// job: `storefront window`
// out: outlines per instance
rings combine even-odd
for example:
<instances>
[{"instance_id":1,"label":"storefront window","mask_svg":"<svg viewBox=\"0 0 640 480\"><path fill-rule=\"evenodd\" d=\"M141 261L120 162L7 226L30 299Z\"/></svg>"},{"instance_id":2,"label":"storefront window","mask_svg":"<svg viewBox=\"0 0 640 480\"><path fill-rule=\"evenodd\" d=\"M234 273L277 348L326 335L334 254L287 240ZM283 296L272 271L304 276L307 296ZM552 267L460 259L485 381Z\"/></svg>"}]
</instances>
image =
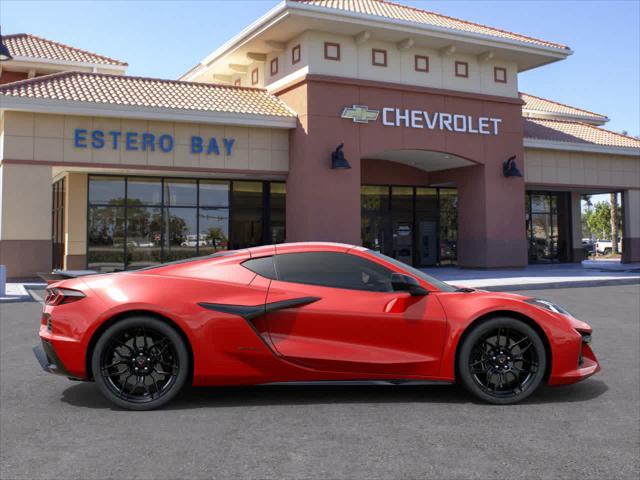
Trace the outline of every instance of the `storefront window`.
<instances>
[{"instance_id":1,"label":"storefront window","mask_svg":"<svg viewBox=\"0 0 640 480\"><path fill-rule=\"evenodd\" d=\"M221 250L229 250L229 212L227 208L199 208L199 249L200 255L205 255L214 253Z\"/></svg>"},{"instance_id":2,"label":"storefront window","mask_svg":"<svg viewBox=\"0 0 640 480\"><path fill-rule=\"evenodd\" d=\"M88 253L87 258L88 268L106 272L119 271L124 269L125 265L124 253L125 249L125 207L99 206L89 206L88 217Z\"/></svg>"},{"instance_id":3,"label":"storefront window","mask_svg":"<svg viewBox=\"0 0 640 480\"><path fill-rule=\"evenodd\" d=\"M286 187L285 183L276 183L274 182L270 184L270 198L269 202L270 208L270 239L269 237L270 243L275 244L284 242L286 237L286 231L285 227L286 223Z\"/></svg>"},{"instance_id":4,"label":"storefront window","mask_svg":"<svg viewBox=\"0 0 640 480\"><path fill-rule=\"evenodd\" d=\"M453 189L419 187L362 185L361 190L361 227L363 246L393 257L405 263L418 266L426 266L444 264L452 264L456 262L457 222L457 190Z\"/></svg>"},{"instance_id":5,"label":"storefront window","mask_svg":"<svg viewBox=\"0 0 640 480\"><path fill-rule=\"evenodd\" d=\"M210 180L200 180L199 185L199 205L202 207L206 206L209 207L228 207L229 205L230 182L226 181Z\"/></svg>"},{"instance_id":6,"label":"storefront window","mask_svg":"<svg viewBox=\"0 0 640 480\"><path fill-rule=\"evenodd\" d=\"M125 200L125 181L123 177L114 177L100 176L98 177L90 177L89 186L89 201L91 204L118 205L124 204Z\"/></svg>"},{"instance_id":7,"label":"storefront window","mask_svg":"<svg viewBox=\"0 0 640 480\"><path fill-rule=\"evenodd\" d=\"M179 260L192 257L197 256L199 239L197 237L197 208L165 208L164 223L163 245L164 251L164 261L168 261Z\"/></svg>"},{"instance_id":8,"label":"storefront window","mask_svg":"<svg viewBox=\"0 0 640 480\"><path fill-rule=\"evenodd\" d=\"M387 254L390 253L390 236L388 216L390 191L390 187L386 186L361 186L361 193L362 210L361 219L361 228L363 245L367 248Z\"/></svg>"},{"instance_id":9,"label":"storefront window","mask_svg":"<svg viewBox=\"0 0 640 480\"><path fill-rule=\"evenodd\" d=\"M148 178L127 178L127 205L160 205L162 202L162 183L160 179Z\"/></svg>"},{"instance_id":10,"label":"storefront window","mask_svg":"<svg viewBox=\"0 0 640 480\"><path fill-rule=\"evenodd\" d=\"M243 248L267 243L284 241L286 192L284 184L280 182L209 180L134 177L96 176L91 175L89 181L87 268L103 271L114 271L139 268L164 262L204 255L231 248Z\"/></svg>"},{"instance_id":11,"label":"storefront window","mask_svg":"<svg viewBox=\"0 0 640 480\"><path fill-rule=\"evenodd\" d=\"M232 205L231 226L231 249L261 245L263 234L263 206L264 202L262 182L233 181L231 205Z\"/></svg>"},{"instance_id":12,"label":"storefront window","mask_svg":"<svg viewBox=\"0 0 640 480\"><path fill-rule=\"evenodd\" d=\"M534 263L540 263L560 261L566 261L568 257L569 219L569 200L566 193L553 193L549 192L533 193L526 192L526 222L529 245L529 262Z\"/></svg>"},{"instance_id":13,"label":"storefront window","mask_svg":"<svg viewBox=\"0 0 640 480\"><path fill-rule=\"evenodd\" d=\"M419 265L435 265L438 261L438 192L436 188L416 188L416 253Z\"/></svg>"},{"instance_id":14,"label":"storefront window","mask_svg":"<svg viewBox=\"0 0 640 480\"><path fill-rule=\"evenodd\" d=\"M148 207L129 205L126 211L126 234L127 268L134 269L153 265L162 262L161 244L163 227L162 212L160 208Z\"/></svg>"},{"instance_id":15,"label":"storefront window","mask_svg":"<svg viewBox=\"0 0 640 480\"><path fill-rule=\"evenodd\" d=\"M164 183L164 206L197 206L197 180L166 180Z\"/></svg>"},{"instance_id":16,"label":"storefront window","mask_svg":"<svg viewBox=\"0 0 640 480\"><path fill-rule=\"evenodd\" d=\"M439 256L441 265L454 264L457 262L458 211L458 201L457 190L453 189L439 189Z\"/></svg>"}]
</instances>

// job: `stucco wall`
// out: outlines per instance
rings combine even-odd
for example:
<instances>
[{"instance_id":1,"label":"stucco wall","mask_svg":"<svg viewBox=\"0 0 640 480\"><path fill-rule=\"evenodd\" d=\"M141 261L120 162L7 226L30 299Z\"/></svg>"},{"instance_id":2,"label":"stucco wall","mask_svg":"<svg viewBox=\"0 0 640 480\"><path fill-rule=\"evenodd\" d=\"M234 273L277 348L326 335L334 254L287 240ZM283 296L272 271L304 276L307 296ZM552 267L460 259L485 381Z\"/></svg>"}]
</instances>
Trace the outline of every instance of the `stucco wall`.
<instances>
[{"instance_id":1,"label":"stucco wall","mask_svg":"<svg viewBox=\"0 0 640 480\"><path fill-rule=\"evenodd\" d=\"M291 135L291 166L287 182L287 241L326 240L360 243L360 186L363 178L370 181L375 171L367 172L365 159L378 153L396 150L427 150L450 153L474 162L475 166L428 173L433 184L452 183L458 186L459 216L458 252L460 265L467 267L514 267L527 265L524 213L524 182L522 178L503 178L502 162L512 155L523 156L521 105L518 100L416 88L410 89L386 83L318 76L310 76L306 80L279 93L282 99L298 112L300 125ZM499 135L483 135L441 130L384 126L381 119L367 123L356 123L340 117L342 109L355 103L377 110L392 107L470 115L474 117L488 116L502 119ZM347 170L331 170L330 165L331 152L343 141L345 155L353 168Z\"/></svg>"},{"instance_id":2,"label":"stucco wall","mask_svg":"<svg viewBox=\"0 0 640 480\"><path fill-rule=\"evenodd\" d=\"M518 97L517 74L517 64L511 61L495 58L483 61L478 56L455 53L448 55L427 46L413 46L409 48L401 48L397 44L376 39L374 34L371 39L359 44L354 37L319 31L308 31L287 42L284 51L272 51L267 54L265 62L243 62L247 67L247 73L234 72L231 76L231 84L240 81L241 86L255 86L273 89L282 87L282 82L309 73L437 88L510 97ZM324 42L338 43L340 47L340 60L325 59ZM386 50L387 66L377 66L372 64L372 49ZM415 71L415 55L428 57L428 72ZM464 78L455 75L455 61L468 62L468 77ZM212 70L218 65L200 73L194 80L201 82L214 82ZM505 68L507 75L505 83L495 81L494 67ZM300 62L292 63L292 48L300 46ZM271 76L270 63L273 58L278 58L278 73ZM251 79L251 71L258 69L258 83L253 85Z\"/></svg>"},{"instance_id":3,"label":"stucco wall","mask_svg":"<svg viewBox=\"0 0 640 480\"><path fill-rule=\"evenodd\" d=\"M533 184L567 186L584 187L640 188L640 157L612 155L584 152L568 152L562 151L525 148L525 182Z\"/></svg>"},{"instance_id":4,"label":"stucco wall","mask_svg":"<svg viewBox=\"0 0 640 480\"><path fill-rule=\"evenodd\" d=\"M4 112L3 149L2 158L10 160L45 161L54 164L120 165L212 169L247 170L283 172L288 171L288 131L275 129L222 126L110 118L56 115L20 112ZM171 152L165 153L157 149L153 151L128 151L121 140L118 149L106 148L78 148L74 146L75 129L147 133L156 135L169 134L174 136L175 146ZM193 135L200 136L206 141L215 136L220 144L220 154L193 154L190 150L190 142ZM227 155L222 145L222 138L235 138L231 156Z\"/></svg>"}]
</instances>

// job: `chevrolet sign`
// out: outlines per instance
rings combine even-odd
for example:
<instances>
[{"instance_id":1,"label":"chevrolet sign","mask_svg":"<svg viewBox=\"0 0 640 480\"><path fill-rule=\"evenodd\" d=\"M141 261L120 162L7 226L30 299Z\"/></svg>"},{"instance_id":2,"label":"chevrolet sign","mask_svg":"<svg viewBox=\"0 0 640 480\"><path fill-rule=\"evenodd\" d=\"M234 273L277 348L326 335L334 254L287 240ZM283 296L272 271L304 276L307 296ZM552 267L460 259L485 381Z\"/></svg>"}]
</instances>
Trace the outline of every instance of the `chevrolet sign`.
<instances>
[{"instance_id":1,"label":"chevrolet sign","mask_svg":"<svg viewBox=\"0 0 640 480\"><path fill-rule=\"evenodd\" d=\"M485 135L498 135L502 119L491 117L476 117L472 115L442 112L433 112L386 107L382 109L382 125L390 127L401 127L419 129L436 130ZM343 109L341 118L350 119L355 123L367 123L377 120L380 114L380 110L374 110L362 105L355 105Z\"/></svg>"},{"instance_id":2,"label":"chevrolet sign","mask_svg":"<svg viewBox=\"0 0 640 480\"><path fill-rule=\"evenodd\" d=\"M345 107L342 112L341 118L350 119L355 123L366 123L377 120L379 114L379 110L371 110L366 106L358 105L354 105L351 107Z\"/></svg>"}]
</instances>

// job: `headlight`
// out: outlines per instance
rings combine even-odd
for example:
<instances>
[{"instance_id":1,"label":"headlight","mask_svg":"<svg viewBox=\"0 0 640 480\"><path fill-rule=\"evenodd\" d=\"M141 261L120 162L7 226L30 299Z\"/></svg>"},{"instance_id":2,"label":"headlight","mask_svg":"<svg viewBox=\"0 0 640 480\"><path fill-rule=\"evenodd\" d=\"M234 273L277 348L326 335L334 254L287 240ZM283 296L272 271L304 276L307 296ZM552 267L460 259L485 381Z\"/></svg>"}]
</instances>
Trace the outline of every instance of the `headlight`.
<instances>
[{"instance_id":1,"label":"headlight","mask_svg":"<svg viewBox=\"0 0 640 480\"><path fill-rule=\"evenodd\" d=\"M568 316L572 316L570 312L559 306L549 301L541 299L535 298L525 300L525 302L550 311Z\"/></svg>"}]
</instances>

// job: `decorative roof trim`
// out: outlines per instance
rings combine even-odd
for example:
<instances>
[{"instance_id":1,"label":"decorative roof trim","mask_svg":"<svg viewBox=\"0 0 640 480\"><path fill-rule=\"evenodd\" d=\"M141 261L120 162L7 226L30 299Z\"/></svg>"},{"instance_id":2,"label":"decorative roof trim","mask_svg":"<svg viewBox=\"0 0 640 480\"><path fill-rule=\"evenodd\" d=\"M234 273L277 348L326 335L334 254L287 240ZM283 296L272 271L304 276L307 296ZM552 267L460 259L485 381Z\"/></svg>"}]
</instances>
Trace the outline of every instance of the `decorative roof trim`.
<instances>
[{"instance_id":1,"label":"decorative roof trim","mask_svg":"<svg viewBox=\"0 0 640 480\"><path fill-rule=\"evenodd\" d=\"M577 152L587 152L614 155L622 155L627 156L640 157L640 147L636 148L632 147L619 147L607 145L602 145L590 143L578 143L558 141L551 141L525 137L524 140L524 147L534 149L543 149L564 151Z\"/></svg>"},{"instance_id":2,"label":"decorative roof trim","mask_svg":"<svg viewBox=\"0 0 640 480\"><path fill-rule=\"evenodd\" d=\"M226 42L178 78L186 80L191 80L201 71L219 58L259 35L273 24L293 13L303 15L320 14L327 18L342 21L346 18L367 20L375 26L395 26L407 33L423 34L427 32L436 33L449 37L453 36L464 37L478 41L489 46L496 45L507 45L517 48L522 51L544 52L558 59L562 59L574 53L568 46L558 44L554 47L496 36L463 31L451 28L441 27L379 16L328 8L305 4L295 0L283 0L269 11ZM533 39L533 37L508 32L509 34ZM538 39L534 40L550 44L554 43ZM501 30L491 27L484 27L499 31Z\"/></svg>"},{"instance_id":3,"label":"decorative roof trim","mask_svg":"<svg viewBox=\"0 0 640 480\"><path fill-rule=\"evenodd\" d=\"M295 128L297 120L295 117L287 117L241 113L201 111L186 109L163 108L121 105L65 100L41 99L26 97L9 97L2 97L2 110L24 111L38 113L58 114L154 120L172 122L185 122L206 124L230 125L290 129Z\"/></svg>"},{"instance_id":4,"label":"decorative roof trim","mask_svg":"<svg viewBox=\"0 0 640 480\"><path fill-rule=\"evenodd\" d=\"M608 121L610 119L605 115L589 111L585 109L562 103L557 101L523 92L519 92L519 96L525 95L532 98L560 106L561 107L567 108L578 111L585 114L585 116L590 117L596 119L600 119L604 121ZM525 109L538 112L542 112L557 113L546 110L540 110L526 107L526 100L525 102L525 107L523 107L523 111ZM570 114L564 113L565 115L572 115ZM557 114L564 114L560 112ZM577 113L576 116L580 116Z\"/></svg>"},{"instance_id":5,"label":"decorative roof trim","mask_svg":"<svg viewBox=\"0 0 640 480\"><path fill-rule=\"evenodd\" d=\"M581 115L546 111L529 109L523 106L523 117L527 118L545 120L562 120L572 122L582 122L597 125L603 125L610 120L608 117L583 116Z\"/></svg>"},{"instance_id":6,"label":"decorative roof trim","mask_svg":"<svg viewBox=\"0 0 640 480\"><path fill-rule=\"evenodd\" d=\"M533 45L544 46L556 49L571 50L568 46L534 37L498 28L483 24L462 19L415 7L394 2L387 0L367 0L384 5L388 5L417 12L424 13L438 17L497 32L526 39L522 40L511 39L495 35L496 38L503 40L514 40L519 43L527 43L531 42ZM342 9L308 4L303 0L286 0L287 4L292 4L305 5L305 7L311 7L325 11L330 10L351 13L359 16L381 18L393 21L400 21L415 25L422 25L431 27L432 25L373 14L356 12ZM473 33L451 27L438 27L434 25L433 27L450 31L466 33ZM495 37L489 34L477 33L479 37Z\"/></svg>"},{"instance_id":7,"label":"decorative roof trim","mask_svg":"<svg viewBox=\"0 0 640 480\"><path fill-rule=\"evenodd\" d=\"M79 67L95 69L110 70L114 70L123 72L126 72L128 67L125 65L121 65L101 63L92 63L63 60L35 57L13 56L10 62L23 63L28 63L31 67L41 65L60 65L74 67Z\"/></svg>"}]
</instances>

